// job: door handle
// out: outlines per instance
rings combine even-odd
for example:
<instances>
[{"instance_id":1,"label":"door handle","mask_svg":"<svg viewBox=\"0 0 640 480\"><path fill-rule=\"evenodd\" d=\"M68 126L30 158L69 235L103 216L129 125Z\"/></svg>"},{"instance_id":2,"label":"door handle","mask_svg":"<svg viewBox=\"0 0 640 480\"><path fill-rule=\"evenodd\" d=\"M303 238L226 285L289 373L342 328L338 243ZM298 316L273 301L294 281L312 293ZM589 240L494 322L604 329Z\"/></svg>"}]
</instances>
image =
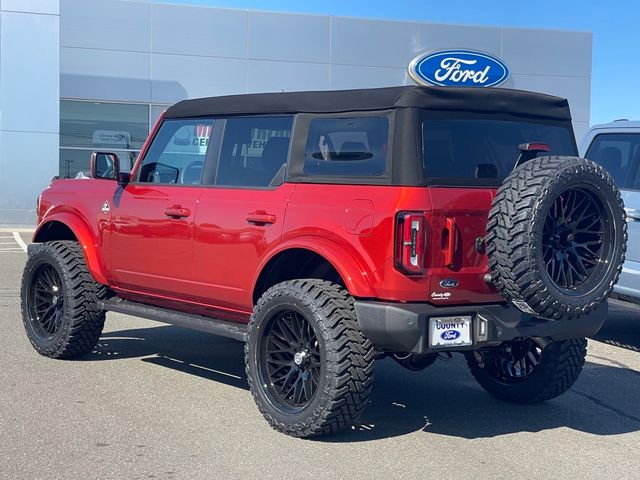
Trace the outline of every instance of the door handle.
<instances>
[{"instance_id":1,"label":"door handle","mask_svg":"<svg viewBox=\"0 0 640 480\"><path fill-rule=\"evenodd\" d=\"M640 221L640 211L639 209L629 208L625 208L626 213L627 217L633 220L634 221Z\"/></svg>"},{"instance_id":2,"label":"door handle","mask_svg":"<svg viewBox=\"0 0 640 480\"><path fill-rule=\"evenodd\" d=\"M274 224L276 221L276 217L274 214L270 214L263 210L259 210L249 214L245 217L247 222L251 224L260 225L260 226L268 224Z\"/></svg>"},{"instance_id":3,"label":"door handle","mask_svg":"<svg viewBox=\"0 0 640 480\"><path fill-rule=\"evenodd\" d=\"M190 216L192 214L188 208L184 208L179 205L175 205L165 209L165 215L172 218L182 218Z\"/></svg>"}]
</instances>

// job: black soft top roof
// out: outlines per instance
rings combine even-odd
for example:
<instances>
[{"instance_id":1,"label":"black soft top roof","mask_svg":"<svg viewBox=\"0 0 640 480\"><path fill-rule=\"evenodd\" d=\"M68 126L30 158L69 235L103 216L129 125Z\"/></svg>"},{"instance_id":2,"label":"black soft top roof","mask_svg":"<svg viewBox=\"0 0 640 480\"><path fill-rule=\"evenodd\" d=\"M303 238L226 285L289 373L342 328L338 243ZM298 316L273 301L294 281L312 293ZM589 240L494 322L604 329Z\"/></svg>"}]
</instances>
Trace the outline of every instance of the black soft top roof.
<instances>
[{"instance_id":1,"label":"black soft top roof","mask_svg":"<svg viewBox=\"0 0 640 480\"><path fill-rule=\"evenodd\" d=\"M383 88L346 90L248 94L202 98L182 101L169 108L164 116L168 118L221 115L307 113L335 113L353 111L382 110L398 108L419 108L431 110L494 113L504 113L561 120L571 120L570 110L566 99L549 95L519 90L494 88L450 87L399 86Z\"/></svg>"}]
</instances>

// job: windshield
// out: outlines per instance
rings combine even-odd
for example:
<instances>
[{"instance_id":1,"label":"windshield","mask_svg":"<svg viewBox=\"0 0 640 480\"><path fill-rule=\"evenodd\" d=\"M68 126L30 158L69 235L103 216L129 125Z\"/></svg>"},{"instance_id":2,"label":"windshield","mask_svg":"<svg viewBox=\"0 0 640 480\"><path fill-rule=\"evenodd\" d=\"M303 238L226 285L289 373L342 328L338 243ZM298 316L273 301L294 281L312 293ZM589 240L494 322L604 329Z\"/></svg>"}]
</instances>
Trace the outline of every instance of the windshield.
<instances>
[{"instance_id":1,"label":"windshield","mask_svg":"<svg viewBox=\"0 0 640 480\"><path fill-rule=\"evenodd\" d=\"M423 122L423 148L426 177L430 183L498 186L512 170L520 154L518 145L523 143L540 142L548 144L551 151L540 155L577 155L572 129L566 127L518 120L514 121L486 119L428 119Z\"/></svg>"}]
</instances>

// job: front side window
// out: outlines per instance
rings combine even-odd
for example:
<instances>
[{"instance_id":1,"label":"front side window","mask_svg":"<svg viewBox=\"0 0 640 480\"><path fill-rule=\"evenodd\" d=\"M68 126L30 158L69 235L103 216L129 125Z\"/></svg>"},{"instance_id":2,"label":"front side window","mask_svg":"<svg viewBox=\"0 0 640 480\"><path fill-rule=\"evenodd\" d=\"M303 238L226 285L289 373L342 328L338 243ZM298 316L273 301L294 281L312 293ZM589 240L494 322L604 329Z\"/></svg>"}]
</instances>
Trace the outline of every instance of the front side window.
<instances>
[{"instance_id":1,"label":"front side window","mask_svg":"<svg viewBox=\"0 0 640 480\"><path fill-rule=\"evenodd\" d=\"M311 120L305 151L304 173L308 175L361 177L382 176L386 174L389 139L389 119L385 117L347 117L343 118L318 118Z\"/></svg>"},{"instance_id":2,"label":"front side window","mask_svg":"<svg viewBox=\"0 0 640 480\"><path fill-rule=\"evenodd\" d=\"M282 182L289 153L293 116L282 116L262 117L237 117L227 119L223 136L216 178L216 185L225 186L250 187L265 187L274 186Z\"/></svg>"},{"instance_id":3,"label":"front side window","mask_svg":"<svg viewBox=\"0 0 640 480\"><path fill-rule=\"evenodd\" d=\"M585 157L599 164L608 171L619 188L636 189L640 189L640 133L625 133L621 134L601 134L595 137Z\"/></svg>"},{"instance_id":4,"label":"front side window","mask_svg":"<svg viewBox=\"0 0 640 480\"><path fill-rule=\"evenodd\" d=\"M196 119L172 119L164 121L143 160L137 182L146 183L196 185L201 183L204 163L213 127L213 119L200 118Z\"/></svg>"},{"instance_id":5,"label":"front side window","mask_svg":"<svg viewBox=\"0 0 640 480\"><path fill-rule=\"evenodd\" d=\"M519 144L537 142L548 144L551 150L543 155L577 155L572 128L540 122L482 119L428 119L423 122L423 145L425 174L429 182L440 182L465 185L472 184L498 186L513 169L520 155Z\"/></svg>"}]
</instances>

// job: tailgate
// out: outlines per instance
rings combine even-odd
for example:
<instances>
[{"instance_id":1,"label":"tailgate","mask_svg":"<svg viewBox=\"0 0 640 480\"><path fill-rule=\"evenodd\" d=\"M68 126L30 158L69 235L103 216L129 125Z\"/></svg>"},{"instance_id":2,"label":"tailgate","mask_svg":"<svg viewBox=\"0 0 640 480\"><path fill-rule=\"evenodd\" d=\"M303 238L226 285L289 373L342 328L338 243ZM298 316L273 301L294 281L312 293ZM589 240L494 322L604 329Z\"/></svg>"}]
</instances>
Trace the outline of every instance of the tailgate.
<instances>
[{"instance_id":1,"label":"tailgate","mask_svg":"<svg viewBox=\"0 0 640 480\"><path fill-rule=\"evenodd\" d=\"M488 272L488 262L484 247L488 214L496 189L484 188L429 187L432 209L428 215L430 252L428 252L430 271L430 301L435 304L447 304L488 303L502 301L501 297L494 288L485 281L485 276Z\"/></svg>"}]
</instances>

